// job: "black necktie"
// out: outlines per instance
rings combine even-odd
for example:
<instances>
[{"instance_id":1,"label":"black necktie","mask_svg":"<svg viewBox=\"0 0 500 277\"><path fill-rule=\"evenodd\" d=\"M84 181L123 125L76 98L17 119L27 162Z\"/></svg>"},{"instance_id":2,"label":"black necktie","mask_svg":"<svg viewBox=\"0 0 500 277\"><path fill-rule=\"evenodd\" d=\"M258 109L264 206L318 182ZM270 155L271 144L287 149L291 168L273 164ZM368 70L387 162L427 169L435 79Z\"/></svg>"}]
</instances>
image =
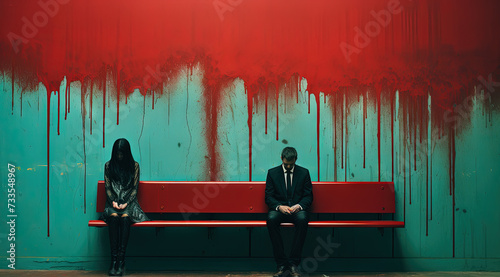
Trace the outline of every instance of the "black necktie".
<instances>
[{"instance_id":1,"label":"black necktie","mask_svg":"<svg viewBox=\"0 0 500 277\"><path fill-rule=\"evenodd\" d=\"M287 197L289 202L291 202L292 194L291 177L292 172L289 170L287 170L286 173L287 189Z\"/></svg>"}]
</instances>

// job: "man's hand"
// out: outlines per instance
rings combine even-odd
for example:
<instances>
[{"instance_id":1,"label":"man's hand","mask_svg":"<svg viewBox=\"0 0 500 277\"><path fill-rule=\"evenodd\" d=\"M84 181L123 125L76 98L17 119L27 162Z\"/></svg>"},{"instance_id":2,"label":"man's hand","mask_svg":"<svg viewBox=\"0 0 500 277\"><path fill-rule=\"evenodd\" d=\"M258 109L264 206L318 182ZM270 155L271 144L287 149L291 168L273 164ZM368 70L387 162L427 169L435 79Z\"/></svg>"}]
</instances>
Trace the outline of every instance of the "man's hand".
<instances>
[{"instance_id":1,"label":"man's hand","mask_svg":"<svg viewBox=\"0 0 500 277\"><path fill-rule=\"evenodd\" d=\"M301 206L298 204L295 205L290 208L290 213L292 214L302 210Z\"/></svg>"},{"instance_id":2,"label":"man's hand","mask_svg":"<svg viewBox=\"0 0 500 277\"><path fill-rule=\"evenodd\" d=\"M281 213L290 215L291 213L291 208L289 206L281 205L279 206L279 210Z\"/></svg>"},{"instance_id":3,"label":"man's hand","mask_svg":"<svg viewBox=\"0 0 500 277\"><path fill-rule=\"evenodd\" d=\"M113 204L113 208L118 209L120 209L117 203L118 202L113 201L112 204Z\"/></svg>"}]
</instances>

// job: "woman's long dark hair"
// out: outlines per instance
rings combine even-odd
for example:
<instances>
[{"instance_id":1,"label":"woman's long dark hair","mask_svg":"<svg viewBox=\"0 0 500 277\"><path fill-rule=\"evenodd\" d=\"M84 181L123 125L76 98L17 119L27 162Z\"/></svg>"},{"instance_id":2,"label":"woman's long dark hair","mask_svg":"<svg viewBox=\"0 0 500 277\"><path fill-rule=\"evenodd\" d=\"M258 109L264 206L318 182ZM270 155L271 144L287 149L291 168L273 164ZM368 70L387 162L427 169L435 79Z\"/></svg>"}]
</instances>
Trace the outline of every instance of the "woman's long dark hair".
<instances>
[{"instance_id":1,"label":"woman's long dark hair","mask_svg":"<svg viewBox=\"0 0 500 277\"><path fill-rule=\"evenodd\" d=\"M129 142L125 138L120 138L115 141L113 146L111 158L109 162L109 170L110 178L115 181L122 181L124 185L129 183L133 177L135 173L135 161L133 158ZM119 161L118 155L119 151L124 157Z\"/></svg>"}]
</instances>

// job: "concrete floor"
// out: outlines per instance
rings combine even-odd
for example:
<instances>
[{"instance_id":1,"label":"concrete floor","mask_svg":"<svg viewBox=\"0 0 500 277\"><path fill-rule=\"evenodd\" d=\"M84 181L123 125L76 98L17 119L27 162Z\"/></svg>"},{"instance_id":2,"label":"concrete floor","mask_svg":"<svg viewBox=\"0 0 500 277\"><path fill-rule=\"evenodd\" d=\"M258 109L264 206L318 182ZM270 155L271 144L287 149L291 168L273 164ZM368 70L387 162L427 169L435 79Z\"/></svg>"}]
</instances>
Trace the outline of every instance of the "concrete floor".
<instances>
[{"instance_id":1,"label":"concrete floor","mask_svg":"<svg viewBox=\"0 0 500 277\"><path fill-rule=\"evenodd\" d=\"M413 272L369 273L336 272L332 273L320 273L303 277L335 277L358 276L372 276L395 277L406 277L410 276L427 277L453 277L457 276L470 277L500 277L500 272ZM258 277L265 277L272 276L272 272L242 272L238 273L216 272L163 272L127 272L126 276L168 276L172 277L176 276L185 277L191 276L200 277L217 277L221 276L226 277L241 277L245 276ZM100 271L77 271L41 270L0 270L0 276L10 276L23 277L27 276L34 277L65 276L72 277L87 276L85 277L98 276L107 276L106 272Z\"/></svg>"}]
</instances>

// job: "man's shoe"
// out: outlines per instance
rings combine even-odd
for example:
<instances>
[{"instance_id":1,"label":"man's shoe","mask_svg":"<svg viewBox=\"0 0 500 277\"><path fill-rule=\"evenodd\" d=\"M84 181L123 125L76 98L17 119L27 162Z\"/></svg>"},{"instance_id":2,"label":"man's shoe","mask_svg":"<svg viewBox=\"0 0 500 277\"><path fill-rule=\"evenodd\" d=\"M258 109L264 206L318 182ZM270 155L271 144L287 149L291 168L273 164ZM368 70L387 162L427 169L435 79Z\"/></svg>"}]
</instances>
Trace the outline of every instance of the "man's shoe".
<instances>
[{"instance_id":1,"label":"man's shoe","mask_svg":"<svg viewBox=\"0 0 500 277\"><path fill-rule=\"evenodd\" d=\"M293 277L299 277L302 275L299 272L298 268L296 267L298 266L292 265L290 268L290 276Z\"/></svg>"},{"instance_id":2,"label":"man's shoe","mask_svg":"<svg viewBox=\"0 0 500 277\"><path fill-rule=\"evenodd\" d=\"M282 277L285 272L286 267L283 265L281 266L279 266L276 273L272 275L274 276L272 277Z\"/></svg>"}]
</instances>

